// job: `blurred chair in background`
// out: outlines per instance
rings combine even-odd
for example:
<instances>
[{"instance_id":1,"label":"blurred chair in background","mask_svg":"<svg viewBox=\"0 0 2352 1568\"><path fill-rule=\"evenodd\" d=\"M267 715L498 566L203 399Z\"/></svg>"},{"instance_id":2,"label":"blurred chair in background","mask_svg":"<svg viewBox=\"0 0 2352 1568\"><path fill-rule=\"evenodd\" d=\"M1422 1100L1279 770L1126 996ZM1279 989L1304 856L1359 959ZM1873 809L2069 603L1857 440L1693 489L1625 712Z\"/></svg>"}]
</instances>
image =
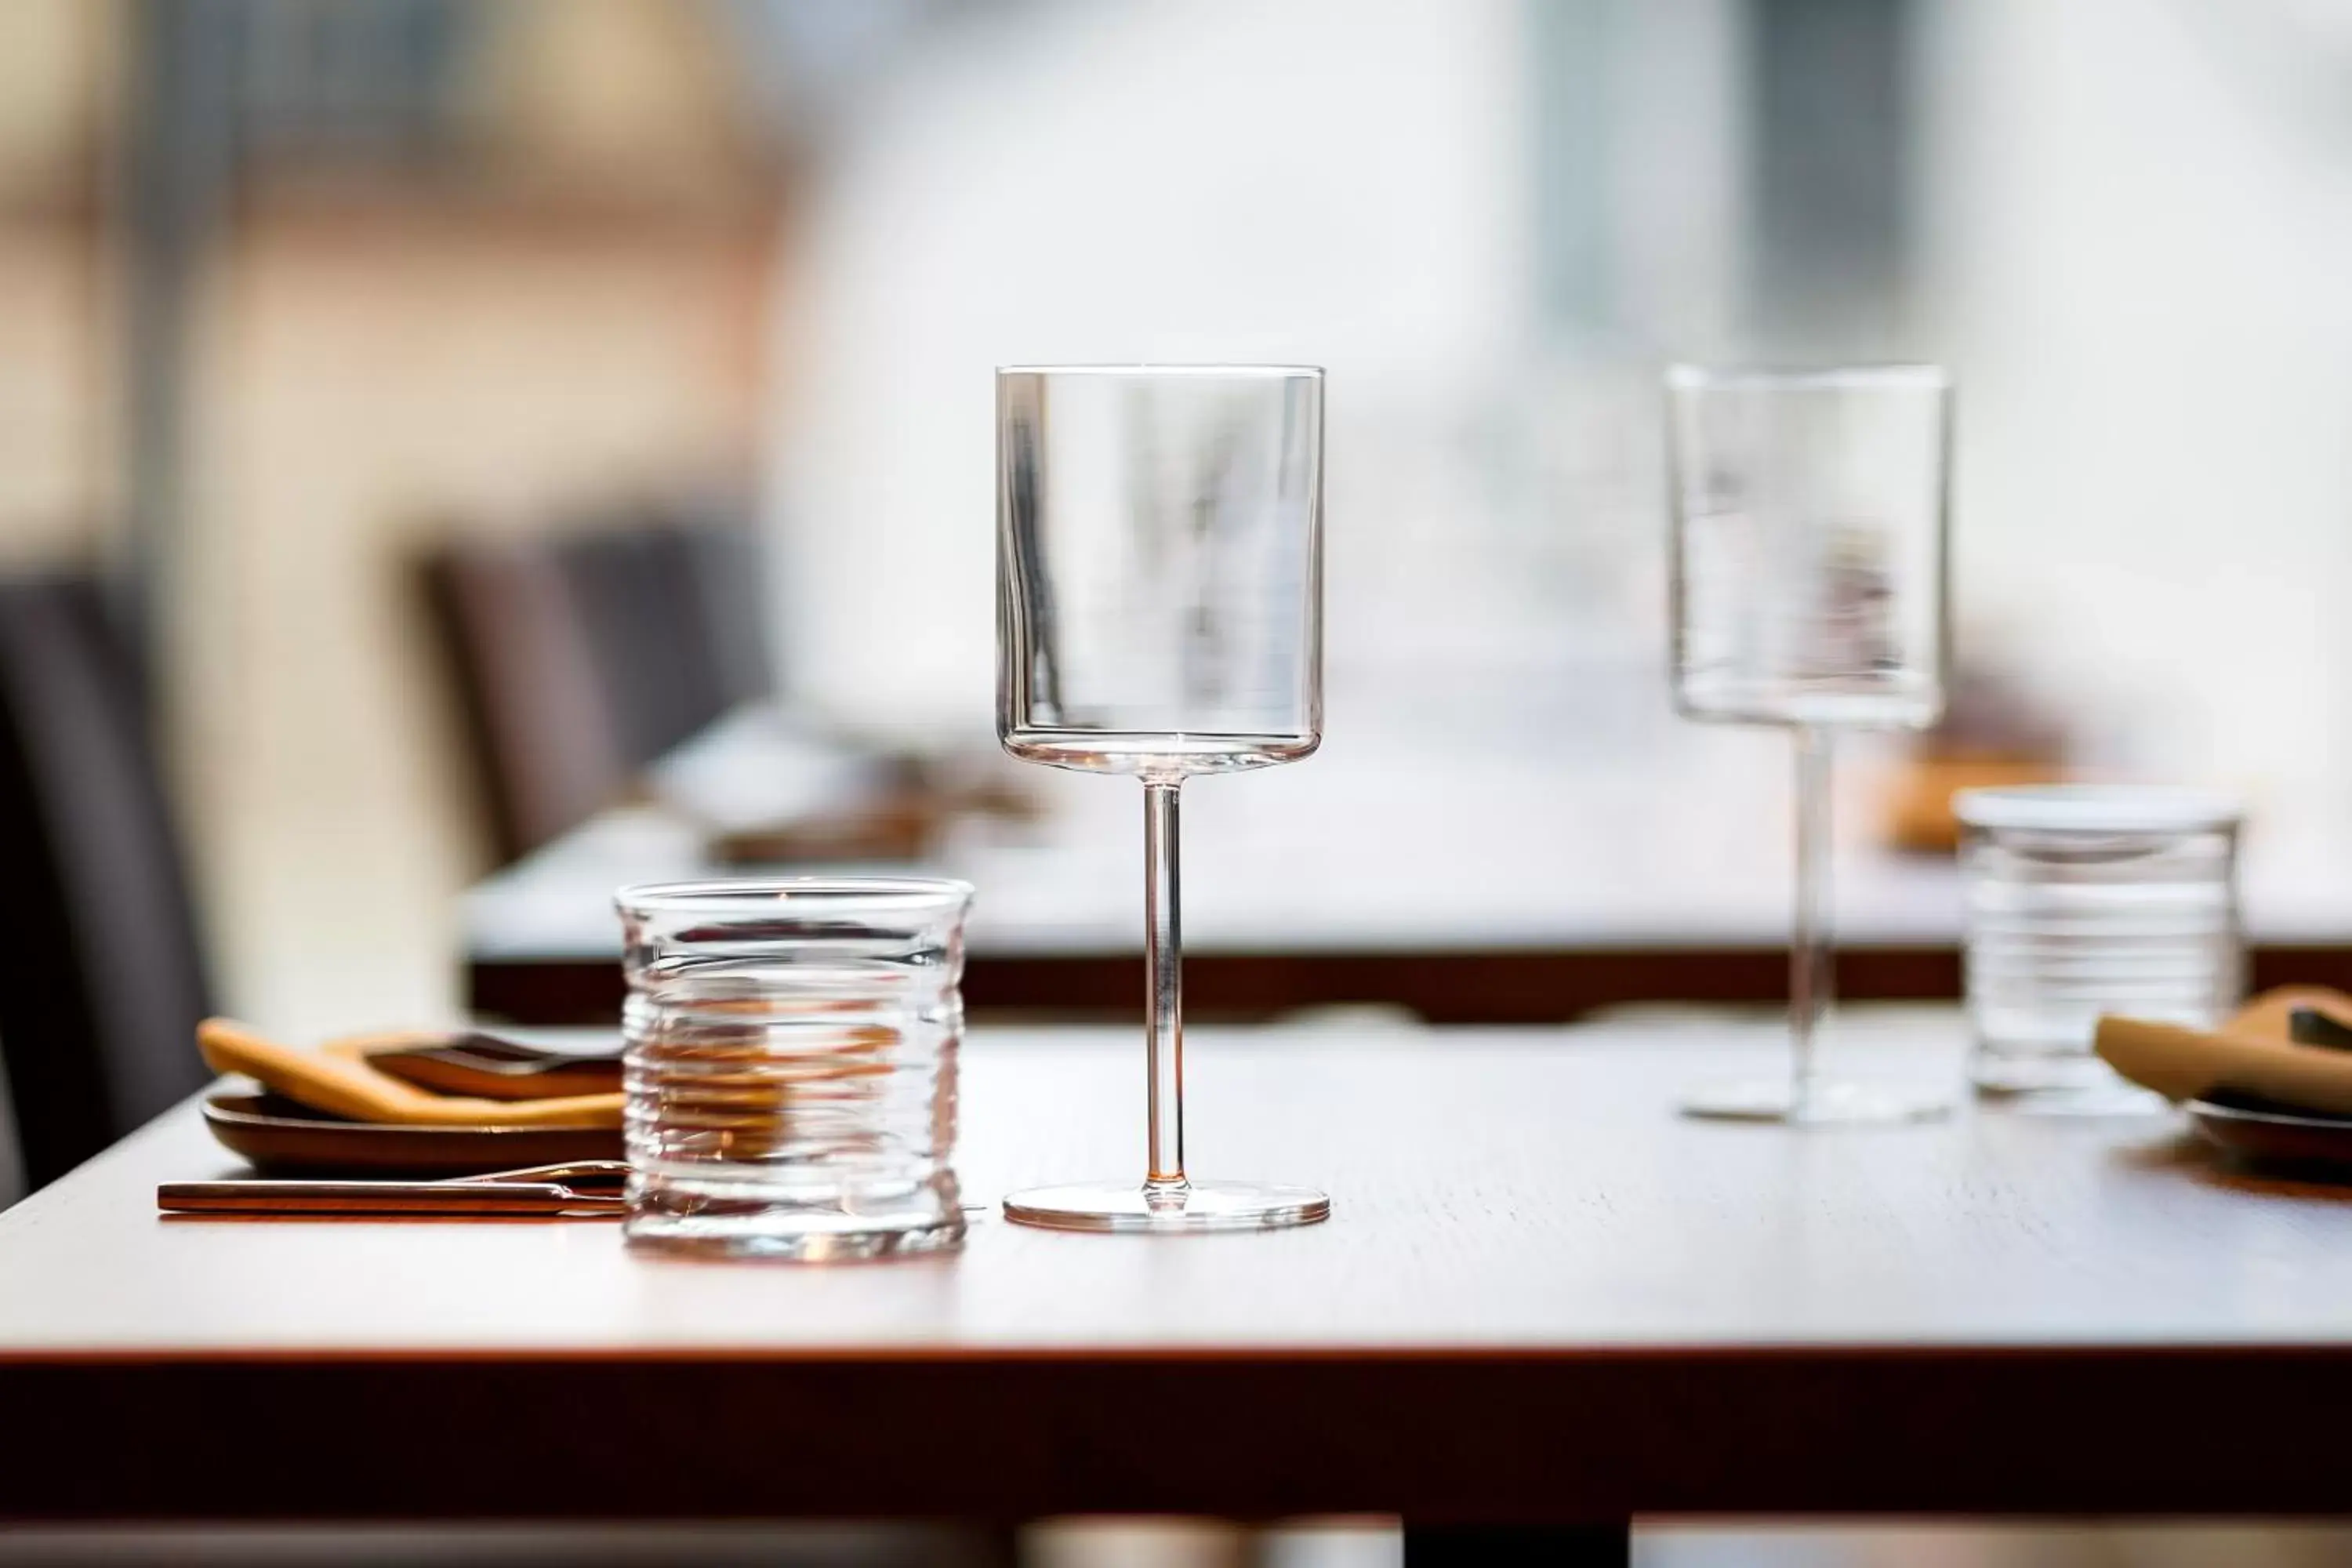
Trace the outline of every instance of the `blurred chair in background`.
<instances>
[{"instance_id":1,"label":"blurred chair in background","mask_svg":"<svg viewBox=\"0 0 2352 1568\"><path fill-rule=\"evenodd\" d=\"M667 525L653 518L635 518L562 537L554 548L583 619L591 653L614 708L624 753L633 769L645 766L714 720L728 706L712 610L697 551L696 531Z\"/></svg>"},{"instance_id":2,"label":"blurred chair in background","mask_svg":"<svg viewBox=\"0 0 2352 1568\"><path fill-rule=\"evenodd\" d=\"M769 626L773 605L767 592L767 561L751 507L711 502L681 509L670 515L670 524L688 561L689 595L694 622L706 629L703 640L719 711L771 699L776 689L773 647Z\"/></svg>"},{"instance_id":3,"label":"blurred chair in background","mask_svg":"<svg viewBox=\"0 0 2352 1568\"><path fill-rule=\"evenodd\" d=\"M759 549L747 523L724 514L647 511L601 526L535 539L451 539L424 562L425 586L465 724L472 767L499 859L515 859L625 796L644 768L734 707L766 697L770 689Z\"/></svg>"},{"instance_id":4,"label":"blurred chair in background","mask_svg":"<svg viewBox=\"0 0 2352 1568\"><path fill-rule=\"evenodd\" d=\"M616 716L570 578L545 541L455 539L434 551L423 563L423 584L463 724L472 773L495 853L501 863L510 861L581 822L624 794L631 774Z\"/></svg>"},{"instance_id":5,"label":"blurred chair in background","mask_svg":"<svg viewBox=\"0 0 2352 1568\"><path fill-rule=\"evenodd\" d=\"M207 976L182 858L149 739L137 662L110 618L102 588L89 576L61 574L0 580L0 864L5 878L0 906L0 1039L27 1186L53 1180L210 1080L194 1047L194 1026L208 1010Z\"/></svg>"}]
</instances>

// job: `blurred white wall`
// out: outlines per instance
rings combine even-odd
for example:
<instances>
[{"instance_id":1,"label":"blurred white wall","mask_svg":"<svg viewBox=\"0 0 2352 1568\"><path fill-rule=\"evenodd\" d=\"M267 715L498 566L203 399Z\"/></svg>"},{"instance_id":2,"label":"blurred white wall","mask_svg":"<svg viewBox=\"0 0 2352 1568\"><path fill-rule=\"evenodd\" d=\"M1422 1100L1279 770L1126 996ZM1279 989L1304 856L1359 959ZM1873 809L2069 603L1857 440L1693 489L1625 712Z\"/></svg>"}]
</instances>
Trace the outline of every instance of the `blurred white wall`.
<instances>
[{"instance_id":1,"label":"blurred white wall","mask_svg":"<svg viewBox=\"0 0 2352 1568\"><path fill-rule=\"evenodd\" d=\"M959 18L842 124L814 202L798 215L809 245L793 262L794 303L775 358L786 387L774 441L787 678L827 714L876 727L986 728L992 711L993 365L1015 362L1274 361L1328 366L1333 659L1384 632L1341 611L1363 535L1428 532L1440 547L1421 551L1419 588L1442 596L1450 567L1443 539L1469 501L1446 470L1463 409L1529 329L1530 197L1521 8L1516 0L1211 0L1181 6L1049 4Z\"/></svg>"},{"instance_id":2,"label":"blurred white wall","mask_svg":"<svg viewBox=\"0 0 2352 1568\"><path fill-rule=\"evenodd\" d=\"M1999 632L2011 656L2109 728L2116 759L2153 772L2254 784L2259 794L2335 797L2352 755L2336 733L2352 713L2343 605L2352 540L2352 10L2265 0L1945 0L1925 33L1921 76L1932 97L1926 191L1935 205L1921 258L1962 379L1956 547L1964 627Z\"/></svg>"},{"instance_id":3,"label":"blurred white wall","mask_svg":"<svg viewBox=\"0 0 2352 1568\"><path fill-rule=\"evenodd\" d=\"M1049 3L952 18L834 123L776 355L784 387L772 438L791 681L828 713L877 727L984 727L991 706L992 365L1008 361L1268 358L1330 367L1330 657L1335 718L1360 690L1392 705L1413 671L1449 667L1448 700L1530 709L1578 678L1632 714L1664 710L1654 371L1663 358L1736 356L1772 321L1772 300L1743 297L1743 7L1725 0L1556 0L1574 14L1506 0L1211 2L1181 7ZM2070 713L2099 764L2248 786L2271 808L2335 811L2352 790L2352 750L2333 734L2352 700L2337 599L2352 540L2352 10L2296 0L1919 0L1916 268L1899 354L1951 359L1962 383L1954 552L1962 653L2009 667ZM1589 321L1539 295L1545 226L1539 92L1591 93L1589 225L1605 279ZM1567 41L1599 62L1542 72L1529 62Z\"/></svg>"},{"instance_id":4,"label":"blurred white wall","mask_svg":"<svg viewBox=\"0 0 2352 1568\"><path fill-rule=\"evenodd\" d=\"M115 377L110 242L103 200L101 155L115 133L119 0L18 0L0 8L0 567L89 554L105 544L121 490L113 466Z\"/></svg>"},{"instance_id":5,"label":"blurred white wall","mask_svg":"<svg viewBox=\"0 0 2352 1568\"><path fill-rule=\"evenodd\" d=\"M421 551L450 531L523 531L591 522L599 505L745 471L756 440L774 192L730 126L723 44L697 12L660 0L502 0L470 86L467 159L436 178L333 165L276 183L258 169L201 279L186 521L167 677L178 712L178 756L226 1002L257 1026L291 1039L449 1016L457 1005L456 894L484 869L458 764L458 735L411 575Z\"/></svg>"}]
</instances>

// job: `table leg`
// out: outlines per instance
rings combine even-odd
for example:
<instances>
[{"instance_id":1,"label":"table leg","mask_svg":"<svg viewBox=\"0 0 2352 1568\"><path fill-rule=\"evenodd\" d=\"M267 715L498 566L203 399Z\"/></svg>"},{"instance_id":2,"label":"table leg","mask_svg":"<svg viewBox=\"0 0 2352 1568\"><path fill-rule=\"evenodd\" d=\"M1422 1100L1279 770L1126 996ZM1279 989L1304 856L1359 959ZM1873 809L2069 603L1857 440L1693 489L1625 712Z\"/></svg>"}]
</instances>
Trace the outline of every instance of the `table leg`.
<instances>
[{"instance_id":1,"label":"table leg","mask_svg":"<svg viewBox=\"0 0 2352 1568\"><path fill-rule=\"evenodd\" d=\"M1418 1525L1408 1520L1403 1528L1404 1568L1629 1568L1631 1524L1559 1527Z\"/></svg>"}]
</instances>

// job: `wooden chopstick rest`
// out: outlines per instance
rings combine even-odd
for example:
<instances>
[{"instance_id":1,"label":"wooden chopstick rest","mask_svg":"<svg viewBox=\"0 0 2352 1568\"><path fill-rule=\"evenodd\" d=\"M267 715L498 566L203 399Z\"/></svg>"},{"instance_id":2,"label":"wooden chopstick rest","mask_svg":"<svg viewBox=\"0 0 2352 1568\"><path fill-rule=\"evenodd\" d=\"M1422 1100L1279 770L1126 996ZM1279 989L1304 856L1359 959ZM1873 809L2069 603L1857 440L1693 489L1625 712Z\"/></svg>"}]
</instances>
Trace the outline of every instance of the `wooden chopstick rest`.
<instances>
[{"instance_id":1,"label":"wooden chopstick rest","mask_svg":"<svg viewBox=\"0 0 2352 1568\"><path fill-rule=\"evenodd\" d=\"M469 1031L410 1031L348 1037L321 1043L318 1050L363 1058L378 1070L436 1093L505 1100L533 1100L612 1092L620 1088L621 1064L617 1054L577 1057L541 1051L484 1032Z\"/></svg>"},{"instance_id":2,"label":"wooden chopstick rest","mask_svg":"<svg viewBox=\"0 0 2352 1568\"><path fill-rule=\"evenodd\" d=\"M359 1055L299 1050L267 1039L235 1021L213 1017L199 1025L196 1037L204 1058L215 1072L244 1074L282 1095L319 1110L362 1121L425 1125L488 1127L548 1126L620 1126L625 1098L618 1092L527 1100L501 1100L436 1094L377 1070Z\"/></svg>"},{"instance_id":3,"label":"wooden chopstick rest","mask_svg":"<svg viewBox=\"0 0 2352 1568\"><path fill-rule=\"evenodd\" d=\"M438 1093L377 1068L369 1058L387 1050L415 1047L447 1037L425 1033L351 1037L314 1051L297 1049L268 1039L235 1021L214 1017L198 1026L198 1046L213 1070L252 1077L278 1093L323 1110L362 1121L449 1126L618 1126L625 1097L619 1091L527 1100L506 1100ZM664 1084L662 1092L686 1107L699 1105L712 1124L789 1138L785 1121L793 1106L866 1099L896 1067L881 1057L898 1042L897 1031L877 1026L857 1026L829 1045L767 1059L736 1047L671 1047L676 1057L716 1066L740 1064L741 1071L706 1072Z\"/></svg>"},{"instance_id":4,"label":"wooden chopstick rest","mask_svg":"<svg viewBox=\"0 0 2352 1568\"><path fill-rule=\"evenodd\" d=\"M2352 1115L2352 1052L2297 1043L2289 1037L2290 1016L2296 1008L2309 1008L2352 1026L2352 997L2321 987L2284 987L2263 994L2213 1031L2199 1030L2158 1022L2108 1016L2099 1019L2095 1042L2097 1054L2125 1078L2176 1100L2198 1100L2219 1089L2231 1089L2316 1110Z\"/></svg>"}]
</instances>

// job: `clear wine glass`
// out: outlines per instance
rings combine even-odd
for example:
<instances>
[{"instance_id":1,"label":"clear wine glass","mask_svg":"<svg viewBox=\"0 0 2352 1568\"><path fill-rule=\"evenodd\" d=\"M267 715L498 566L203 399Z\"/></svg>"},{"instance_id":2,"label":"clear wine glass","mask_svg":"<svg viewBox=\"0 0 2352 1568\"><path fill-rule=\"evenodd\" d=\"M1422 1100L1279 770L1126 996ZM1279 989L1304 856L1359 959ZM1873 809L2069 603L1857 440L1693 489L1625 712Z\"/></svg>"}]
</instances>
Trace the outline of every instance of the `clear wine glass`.
<instances>
[{"instance_id":1,"label":"clear wine glass","mask_svg":"<svg viewBox=\"0 0 2352 1568\"><path fill-rule=\"evenodd\" d=\"M1935 366L1885 366L1781 373L1675 367L1667 375L1675 695L1678 711L1692 720L1787 726L1795 737L1797 887L1791 948L1791 1070L1786 1080L1711 1086L1685 1100L1690 1114L1800 1122L1910 1120L1942 1112L1945 1096L1818 1078L1815 1039L1832 992L1829 880L1831 739L1838 728L1927 728L1942 715L1948 659L1947 501L1951 386L1948 373Z\"/></svg>"},{"instance_id":2,"label":"clear wine glass","mask_svg":"<svg viewBox=\"0 0 2352 1568\"><path fill-rule=\"evenodd\" d=\"M1126 1231L1232 1230L1301 1225L1328 1217L1328 1198L1312 1188L1190 1180L1183 1159L1178 798L1185 779L1298 761L1318 746L1321 722L1321 371L1291 366L1005 367L998 372L999 734L1005 750L1024 761L1141 779L1145 799L1148 1157L1144 1179L1034 1189L1005 1199L1009 1219L1057 1228Z\"/></svg>"}]
</instances>

